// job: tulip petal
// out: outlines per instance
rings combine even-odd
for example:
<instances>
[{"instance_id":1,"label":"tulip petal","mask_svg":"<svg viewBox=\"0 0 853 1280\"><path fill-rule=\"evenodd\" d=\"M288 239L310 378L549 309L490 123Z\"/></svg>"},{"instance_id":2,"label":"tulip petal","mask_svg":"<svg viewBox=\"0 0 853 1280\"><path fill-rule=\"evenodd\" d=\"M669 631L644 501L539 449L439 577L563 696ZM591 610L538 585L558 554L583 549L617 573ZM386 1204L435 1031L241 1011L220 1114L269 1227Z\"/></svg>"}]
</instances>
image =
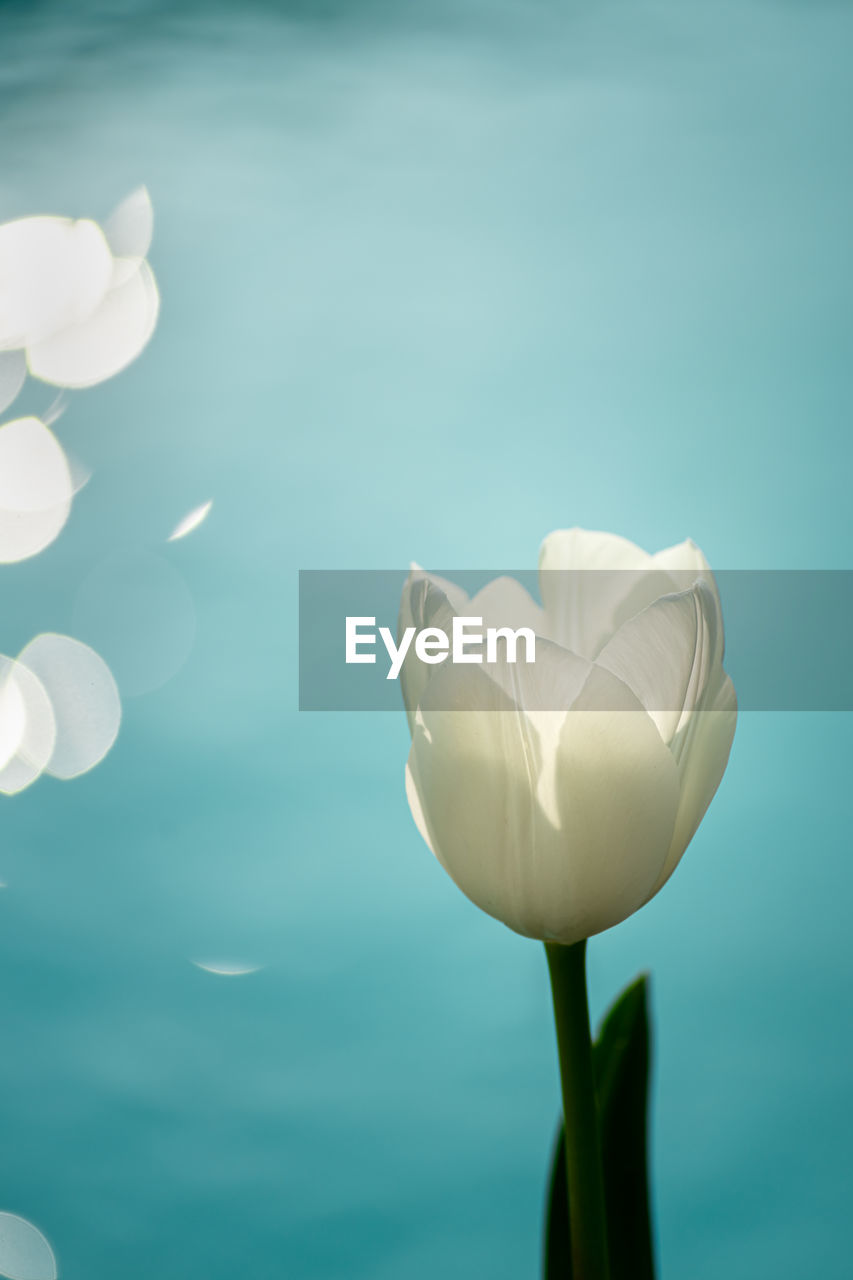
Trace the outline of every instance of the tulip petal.
<instances>
[{"instance_id":1,"label":"tulip petal","mask_svg":"<svg viewBox=\"0 0 853 1280\"><path fill-rule=\"evenodd\" d=\"M469 595L457 584L448 579L427 571L413 561L410 565L410 574L406 584L407 588L413 585L421 579L426 579L446 597L454 612L463 613L469 604Z\"/></svg>"},{"instance_id":2,"label":"tulip petal","mask_svg":"<svg viewBox=\"0 0 853 1280\"><path fill-rule=\"evenodd\" d=\"M701 550L692 539L688 538L682 542L655 553L651 556L653 565L668 572L679 574L690 573L694 581L699 575L710 575L711 571L709 563Z\"/></svg>"},{"instance_id":3,"label":"tulip petal","mask_svg":"<svg viewBox=\"0 0 853 1280\"><path fill-rule=\"evenodd\" d=\"M687 741L678 756L680 798L669 852L661 873L649 897L654 896L672 874L696 831L718 788L727 764L735 732L737 715L737 700L733 685L729 677L720 671L718 684L704 707L694 712L680 732Z\"/></svg>"},{"instance_id":4,"label":"tulip petal","mask_svg":"<svg viewBox=\"0 0 853 1280\"><path fill-rule=\"evenodd\" d=\"M555 646L543 648L544 666L567 667L566 686L574 687L584 675L576 705L614 708L526 714L483 669L442 667L430 683L415 721L409 765L414 816L433 850L463 892L480 907L523 935L569 944L617 923L640 905L659 876L670 843L678 799L677 769L657 730L630 690L611 673L593 668ZM538 653L536 668L517 667L521 697L526 671L543 675Z\"/></svg>"},{"instance_id":5,"label":"tulip petal","mask_svg":"<svg viewBox=\"0 0 853 1280\"><path fill-rule=\"evenodd\" d=\"M607 929L633 913L648 897L648 886L657 882L671 839L679 801L677 769L653 722L623 683L597 667L590 676L585 693L564 721L556 770L564 847L572 853L561 881L555 878L547 904L548 937L567 944ZM582 710L586 700L594 709L611 702L613 710Z\"/></svg>"},{"instance_id":6,"label":"tulip petal","mask_svg":"<svg viewBox=\"0 0 853 1280\"><path fill-rule=\"evenodd\" d=\"M468 608L468 596L462 589L445 579L427 573L414 563L403 588L399 613L397 638L398 642L407 628L414 627L416 632L429 627L436 627L450 635L453 617ZM401 690L411 733L417 707L430 680L436 669L435 665L422 662L412 648L407 655L400 673Z\"/></svg>"},{"instance_id":7,"label":"tulip petal","mask_svg":"<svg viewBox=\"0 0 853 1280\"><path fill-rule=\"evenodd\" d=\"M508 576L501 576L491 581L471 598L465 610L472 616L482 617L484 627L510 627L514 629L528 627L538 635L547 635L547 624L545 610L534 601L524 586L515 579Z\"/></svg>"},{"instance_id":8,"label":"tulip petal","mask_svg":"<svg viewBox=\"0 0 853 1280\"><path fill-rule=\"evenodd\" d=\"M583 570L587 569L626 570L636 570L648 568L652 557L641 548L629 540L616 534L573 527L568 529L554 531L544 538L539 555L539 568L549 570Z\"/></svg>"},{"instance_id":9,"label":"tulip petal","mask_svg":"<svg viewBox=\"0 0 853 1280\"><path fill-rule=\"evenodd\" d=\"M545 606L548 633L566 647L593 660L622 623L661 596L677 589L676 583L662 568L655 566L652 556L618 535L575 529L552 532L543 542L539 559L540 592Z\"/></svg>"},{"instance_id":10,"label":"tulip petal","mask_svg":"<svg viewBox=\"0 0 853 1280\"><path fill-rule=\"evenodd\" d=\"M722 657L720 649L722 632L718 601L709 587L703 582L683 592L662 597L624 624L601 651L596 661L629 686L657 725L664 743L671 744L690 713L699 706Z\"/></svg>"}]
</instances>

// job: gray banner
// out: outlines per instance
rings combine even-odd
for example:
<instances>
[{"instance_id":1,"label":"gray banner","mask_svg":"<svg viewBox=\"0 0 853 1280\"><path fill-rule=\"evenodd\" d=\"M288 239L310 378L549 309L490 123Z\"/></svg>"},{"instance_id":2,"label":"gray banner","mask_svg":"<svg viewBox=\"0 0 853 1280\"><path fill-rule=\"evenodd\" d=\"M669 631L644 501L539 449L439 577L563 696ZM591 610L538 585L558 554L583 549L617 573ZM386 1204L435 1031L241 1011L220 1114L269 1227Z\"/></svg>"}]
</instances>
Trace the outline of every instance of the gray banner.
<instances>
[{"instance_id":1,"label":"gray banner","mask_svg":"<svg viewBox=\"0 0 853 1280\"><path fill-rule=\"evenodd\" d=\"M783 711L853 711L853 570L723 570L714 572L725 628L725 668L735 685L740 710ZM404 658L399 648L398 613L408 570L304 570L299 574L299 708L306 711L389 711L403 708L401 684L409 664L418 663L416 626ZM547 582L536 571L450 570L438 574L472 597L495 578L511 577L524 587L538 606L544 595L583 611L583 617L602 615L617 625L659 595L690 586L693 574L670 574L664 583L660 574L622 571L550 571ZM480 654L483 662L465 666L471 673L489 673L487 625L509 625L504 618L486 616L481 628L468 625L455 655L449 617L437 619L448 635L445 646L437 636L423 637L421 652L429 656L430 671ZM536 709L560 709L565 691L547 677L555 651L537 635L533 662L529 664L525 637L520 634L516 647L516 673ZM505 636L496 638L497 665L505 668L508 654ZM481 617L476 600L459 608L455 612ZM533 666L541 678L531 679ZM517 628L517 616L508 621Z\"/></svg>"}]
</instances>

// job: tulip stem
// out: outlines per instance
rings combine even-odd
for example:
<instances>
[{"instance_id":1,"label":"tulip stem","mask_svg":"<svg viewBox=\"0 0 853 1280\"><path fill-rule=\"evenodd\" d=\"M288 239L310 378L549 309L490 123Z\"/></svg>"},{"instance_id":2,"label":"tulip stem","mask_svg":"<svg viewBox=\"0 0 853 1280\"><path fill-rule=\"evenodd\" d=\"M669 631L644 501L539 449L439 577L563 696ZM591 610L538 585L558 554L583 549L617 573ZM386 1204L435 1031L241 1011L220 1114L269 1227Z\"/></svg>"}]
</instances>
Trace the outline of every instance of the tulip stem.
<instances>
[{"instance_id":1,"label":"tulip stem","mask_svg":"<svg viewBox=\"0 0 853 1280\"><path fill-rule=\"evenodd\" d=\"M585 962L586 940L571 945L545 944L552 988L562 1089L573 1280L608 1280L609 1274L603 1171L587 997Z\"/></svg>"}]
</instances>

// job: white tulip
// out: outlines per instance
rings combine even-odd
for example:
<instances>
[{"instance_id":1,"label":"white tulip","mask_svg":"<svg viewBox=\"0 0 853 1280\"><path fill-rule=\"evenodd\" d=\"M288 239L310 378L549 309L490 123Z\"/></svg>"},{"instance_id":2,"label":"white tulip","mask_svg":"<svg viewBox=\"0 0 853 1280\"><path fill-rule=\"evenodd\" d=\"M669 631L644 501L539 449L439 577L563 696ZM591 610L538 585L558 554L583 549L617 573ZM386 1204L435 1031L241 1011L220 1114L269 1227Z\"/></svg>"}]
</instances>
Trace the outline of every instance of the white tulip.
<instances>
[{"instance_id":1,"label":"white tulip","mask_svg":"<svg viewBox=\"0 0 853 1280\"><path fill-rule=\"evenodd\" d=\"M399 626L450 628L454 615L482 616L487 625L533 628L537 635L535 664L429 665L407 657L401 680L413 738L406 773L407 795L418 829L444 868L473 903L525 936L569 945L617 924L654 896L673 872L717 789L727 763L736 721L736 693L723 668L723 626L717 589L703 553L690 540L652 555L616 535L573 529L549 534L539 554L541 608L514 579L495 579L471 599L455 585L413 568L403 592Z\"/></svg>"}]
</instances>

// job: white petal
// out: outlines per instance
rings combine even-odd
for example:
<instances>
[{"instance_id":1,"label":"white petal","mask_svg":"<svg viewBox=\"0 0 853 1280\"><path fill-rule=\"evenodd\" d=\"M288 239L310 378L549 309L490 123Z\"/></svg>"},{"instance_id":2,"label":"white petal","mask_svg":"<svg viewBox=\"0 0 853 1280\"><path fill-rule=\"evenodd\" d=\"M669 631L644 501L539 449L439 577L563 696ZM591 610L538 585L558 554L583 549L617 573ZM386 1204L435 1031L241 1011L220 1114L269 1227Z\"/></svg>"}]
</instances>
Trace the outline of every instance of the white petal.
<instances>
[{"instance_id":1,"label":"white petal","mask_svg":"<svg viewBox=\"0 0 853 1280\"><path fill-rule=\"evenodd\" d=\"M675 590L684 590L701 580L710 587L720 608L718 587L710 566L703 552L689 537L683 542L664 549L654 554L652 560L656 569L664 570L672 580Z\"/></svg>"},{"instance_id":2,"label":"white petal","mask_svg":"<svg viewBox=\"0 0 853 1280\"><path fill-rule=\"evenodd\" d=\"M654 566L669 572L680 574L689 573L693 575L693 580L699 576L710 574L710 566L703 552L690 538L655 553L651 557Z\"/></svg>"},{"instance_id":3,"label":"white petal","mask_svg":"<svg viewBox=\"0 0 853 1280\"><path fill-rule=\"evenodd\" d=\"M12 1213L0 1212L0 1274L12 1280L57 1280L57 1267L54 1254L44 1235L31 1223Z\"/></svg>"},{"instance_id":4,"label":"white petal","mask_svg":"<svg viewBox=\"0 0 853 1280\"><path fill-rule=\"evenodd\" d=\"M95 311L110 285L113 267L112 256L102 230L93 221L41 216L19 219L0 226L0 280L4 281L0 295L0 348L24 347L40 341L63 328L83 321Z\"/></svg>"},{"instance_id":5,"label":"white petal","mask_svg":"<svg viewBox=\"0 0 853 1280\"><path fill-rule=\"evenodd\" d=\"M27 369L25 356L22 350L12 350L8 351L0 351L0 413L4 412L14 401L21 390L26 379Z\"/></svg>"},{"instance_id":6,"label":"white petal","mask_svg":"<svg viewBox=\"0 0 853 1280\"><path fill-rule=\"evenodd\" d=\"M650 571L651 557L632 543L615 535L573 529L554 532L542 543L539 564L540 591L545 607L549 634L567 648L590 659L594 658L621 623L659 596L675 589L675 585L664 572Z\"/></svg>"},{"instance_id":7,"label":"white petal","mask_svg":"<svg viewBox=\"0 0 853 1280\"><path fill-rule=\"evenodd\" d=\"M464 613L470 600L469 596L462 587L443 577L425 570L414 561L410 566L410 572L405 589L410 590L419 582L426 581L441 592L446 598L455 614Z\"/></svg>"},{"instance_id":8,"label":"white petal","mask_svg":"<svg viewBox=\"0 0 853 1280\"><path fill-rule=\"evenodd\" d=\"M678 804L677 768L650 718L625 698L625 709L573 711L565 718L557 769L562 834L570 854L562 873L556 867L543 911L549 936L566 945L614 926L639 908L647 900L650 885L657 883L671 840ZM615 690L590 687L590 704L597 707L608 697L618 700ZM597 684L605 673L595 672L589 684Z\"/></svg>"},{"instance_id":9,"label":"white petal","mask_svg":"<svg viewBox=\"0 0 853 1280\"><path fill-rule=\"evenodd\" d=\"M479 709L420 711L414 726L409 768L413 816L432 850L463 892L482 909L523 933L535 933L526 917L521 886L512 883L519 856L527 856L533 864L541 844L556 835L537 804L525 761L530 757L538 774L538 735L522 712L507 709L507 698L482 672L476 671L462 683L456 670L444 667L435 682L458 683L458 698L479 704ZM452 691L440 691L441 701L453 699Z\"/></svg>"},{"instance_id":10,"label":"white petal","mask_svg":"<svg viewBox=\"0 0 853 1280\"><path fill-rule=\"evenodd\" d=\"M539 568L550 570L583 570L587 569L636 570L648 568L652 557L636 544L616 534L573 527L565 530L557 530L546 536L541 546L539 556Z\"/></svg>"},{"instance_id":11,"label":"white petal","mask_svg":"<svg viewBox=\"0 0 853 1280\"><path fill-rule=\"evenodd\" d=\"M397 632L398 643L406 628L414 626L416 632L428 627L438 627L449 635L453 616L467 608L468 596L462 589L445 579L429 574L414 564L402 590ZM411 648L404 662L400 676L401 691L411 732L417 706L437 666L419 660Z\"/></svg>"},{"instance_id":12,"label":"white petal","mask_svg":"<svg viewBox=\"0 0 853 1280\"><path fill-rule=\"evenodd\" d=\"M541 711L529 716L512 706L505 692L481 670L444 667L431 683L414 728L409 764L413 814L434 851L464 893L481 908L523 935L569 943L615 924L640 905L660 873L670 842L678 796L675 764L656 729L628 689L611 675L582 665L597 688L586 687L575 705L612 703L614 710ZM575 674L580 669L575 655L564 655ZM560 661L560 653L552 646L547 661Z\"/></svg>"},{"instance_id":13,"label":"white petal","mask_svg":"<svg viewBox=\"0 0 853 1280\"><path fill-rule=\"evenodd\" d=\"M29 643L19 656L19 661L30 669L42 683L51 701L56 721L56 744L46 769L55 777L66 779L77 776L93 768L106 754L115 741L121 720L121 705L117 687L108 667L95 651L73 638L53 633L43 633Z\"/></svg>"},{"instance_id":14,"label":"white petal","mask_svg":"<svg viewBox=\"0 0 853 1280\"><path fill-rule=\"evenodd\" d=\"M104 224L104 232L112 253L119 258L142 259L147 256L153 235L153 208L147 188L143 185L133 191L117 205Z\"/></svg>"},{"instance_id":15,"label":"white petal","mask_svg":"<svg viewBox=\"0 0 853 1280\"><path fill-rule=\"evenodd\" d=\"M182 518L169 536L167 541L173 541L181 539L198 528L208 515L213 505L212 499L195 508Z\"/></svg>"},{"instance_id":16,"label":"white petal","mask_svg":"<svg viewBox=\"0 0 853 1280\"><path fill-rule=\"evenodd\" d=\"M524 586L515 579L508 576L502 576L491 581L471 598L467 611L471 616L482 616L484 627L510 627L514 629L525 627L532 629L537 635L547 635L546 611L534 601Z\"/></svg>"},{"instance_id":17,"label":"white petal","mask_svg":"<svg viewBox=\"0 0 853 1280\"><path fill-rule=\"evenodd\" d=\"M192 962L197 968L218 976L233 977L244 976L258 972L263 966L244 961L224 960L211 960L207 961L193 960Z\"/></svg>"},{"instance_id":18,"label":"white petal","mask_svg":"<svg viewBox=\"0 0 853 1280\"><path fill-rule=\"evenodd\" d=\"M616 627L616 613L626 593L631 590L634 580L630 573L646 569L650 561L649 555L633 543L615 534L573 528L551 532L543 541L539 555L540 592L548 619L549 633L565 647L587 658L594 658Z\"/></svg>"},{"instance_id":19,"label":"white petal","mask_svg":"<svg viewBox=\"0 0 853 1280\"><path fill-rule=\"evenodd\" d=\"M28 365L32 375L46 382L65 387L80 388L97 384L117 374L136 358L146 346L155 328L159 309L159 296L153 274L146 261L125 282L110 290L97 309L86 321L66 328L47 339L28 347Z\"/></svg>"},{"instance_id":20,"label":"white petal","mask_svg":"<svg viewBox=\"0 0 853 1280\"><path fill-rule=\"evenodd\" d=\"M721 659L722 627L717 600L707 585L699 583L689 590L661 598L622 625L599 654L597 663L617 676L629 686L657 725L664 743L671 744L692 710L701 704L710 681L715 679Z\"/></svg>"},{"instance_id":21,"label":"white petal","mask_svg":"<svg viewBox=\"0 0 853 1280\"><path fill-rule=\"evenodd\" d=\"M736 728L737 702L734 688L728 676L721 672L719 684L705 707L693 713L682 732L688 741L678 757L680 799L670 849L662 871L650 895L654 896L673 872L703 818L724 774Z\"/></svg>"}]
</instances>

